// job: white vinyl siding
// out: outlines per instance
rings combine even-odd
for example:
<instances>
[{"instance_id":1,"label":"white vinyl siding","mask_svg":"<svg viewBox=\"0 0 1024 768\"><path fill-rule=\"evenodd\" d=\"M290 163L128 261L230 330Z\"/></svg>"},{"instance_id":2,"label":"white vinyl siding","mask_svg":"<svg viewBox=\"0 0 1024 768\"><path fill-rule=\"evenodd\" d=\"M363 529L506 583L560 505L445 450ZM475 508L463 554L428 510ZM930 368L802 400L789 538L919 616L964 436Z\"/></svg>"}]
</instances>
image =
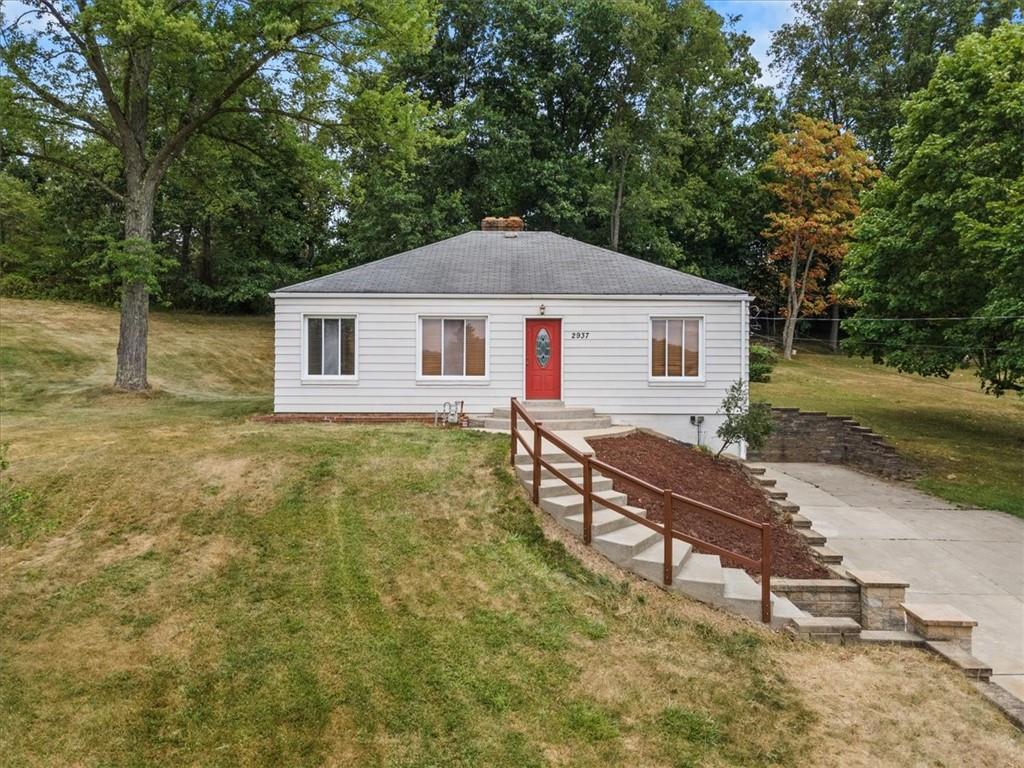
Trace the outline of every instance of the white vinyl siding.
<instances>
[{"instance_id":1,"label":"white vinyl siding","mask_svg":"<svg viewBox=\"0 0 1024 768\"><path fill-rule=\"evenodd\" d=\"M510 396L524 397L524 346L525 318L538 316L541 303L547 316L562 318L563 399L568 406L590 406L622 423L641 424L687 439L693 438L667 430L673 419L688 422L689 415L706 415L705 433L713 435L716 411L731 384L745 374L747 319L745 298L585 297L458 297L362 296L326 297L279 294L275 299L275 411L279 413L366 412L433 413L444 401L463 400L468 413L486 413L496 407L508 406ZM419 372L421 353L419 336L421 318L486 318L486 377L422 377ZM357 316L356 381L312 381L303 374L303 322L306 317ZM702 380L659 383L651 378L651 318L702 318ZM575 339L574 331L587 335Z\"/></svg>"}]
</instances>

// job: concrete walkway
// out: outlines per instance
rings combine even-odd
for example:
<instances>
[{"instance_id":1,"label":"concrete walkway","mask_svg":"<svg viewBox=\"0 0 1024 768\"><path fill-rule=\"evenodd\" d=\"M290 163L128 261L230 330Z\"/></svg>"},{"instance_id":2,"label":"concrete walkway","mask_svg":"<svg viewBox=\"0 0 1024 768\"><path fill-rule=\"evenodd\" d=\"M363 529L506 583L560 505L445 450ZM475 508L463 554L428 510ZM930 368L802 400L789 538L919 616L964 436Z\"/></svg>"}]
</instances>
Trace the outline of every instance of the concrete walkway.
<instances>
[{"instance_id":1,"label":"concrete walkway","mask_svg":"<svg viewBox=\"0 0 1024 768\"><path fill-rule=\"evenodd\" d=\"M835 464L765 463L766 472L812 522L815 530L828 538L828 546L844 555L844 565L852 569L882 570L909 582L908 600L952 604L979 622L973 634L973 655L993 668L993 680L1024 700L1024 520L1000 512L961 508L898 483L887 482Z\"/></svg>"}]
</instances>

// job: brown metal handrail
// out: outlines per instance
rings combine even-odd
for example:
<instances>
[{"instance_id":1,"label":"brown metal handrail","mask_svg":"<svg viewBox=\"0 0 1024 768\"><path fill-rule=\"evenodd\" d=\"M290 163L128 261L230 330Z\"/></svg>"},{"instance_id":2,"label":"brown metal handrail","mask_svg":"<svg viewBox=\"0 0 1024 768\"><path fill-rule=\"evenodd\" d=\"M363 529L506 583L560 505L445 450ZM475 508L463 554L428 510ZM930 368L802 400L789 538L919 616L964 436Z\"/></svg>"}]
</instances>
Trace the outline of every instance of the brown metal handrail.
<instances>
[{"instance_id":1,"label":"brown metal handrail","mask_svg":"<svg viewBox=\"0 0 1024 768\"><path fill-rule=\"evenodd\" d=\"M510 462L514 467L519 445L523 446L533 465L531 496L534 504L539 504L542 467L583 496L583 536L585 544L590 544L592 537L593 506L595 502L661 534L664 541L664 559L663 582L669 586L673 579L672 553L674 540L678 539L707 552L724 557L759 571L761 579L762 622L771 622L771 524L756 522L652 484L593 457L592 452L581 452L528 415L516 397L511 399L510 419L511 431ZM674 529L674 512L677 505L694 508L740 526L760 532L761 559L754 559ZM663 500L663 522L658 524L629 510L624 506L597 495L593 490L593 473L595 469L605 475L609 475L661 496ZM557 447L583 467L583 481L581 485L543 458L542 449L544 440ZM518 421L521 417L533 434L532 444L520 431Z\"/></svg>"}]
</instances>

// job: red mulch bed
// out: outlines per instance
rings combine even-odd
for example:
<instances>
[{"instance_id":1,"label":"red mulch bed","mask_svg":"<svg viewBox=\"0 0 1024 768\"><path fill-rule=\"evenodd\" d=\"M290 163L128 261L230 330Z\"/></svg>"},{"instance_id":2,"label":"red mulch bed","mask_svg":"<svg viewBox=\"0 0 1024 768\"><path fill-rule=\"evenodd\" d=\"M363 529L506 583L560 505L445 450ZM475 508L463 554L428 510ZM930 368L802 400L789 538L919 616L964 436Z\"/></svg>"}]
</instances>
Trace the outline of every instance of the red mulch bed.
<instances>
[{"instance_id":1,"label":"red mulch bed","mask_svg":"<svg viewBox=\"0 0 1024 768\"><path fill-rule=\"evenodd\" d=\"M589 439L598 459L661 488L669 488L680 494L717 508L757 522L772 522L772 574L779 577L794 578L832 578L833 574L817 561L799 534L787 523L782 523L774 515L761 488L753 484L738 465L727 459L718 459L689 446L642 432L635 432L624 436ZM698 512L688 508L682 512L674 507L674 529L754 559L760 559L760 537L757 532L708 513ZM662 518L662 498L644 489L615 479L614 489L627 494L630 504L647 509L649 519L660 522ZM735 566L740 564L723 557L723 564ZM746 568L753 575L757 575L756 569Z\"/></svg>"}]
</instances>

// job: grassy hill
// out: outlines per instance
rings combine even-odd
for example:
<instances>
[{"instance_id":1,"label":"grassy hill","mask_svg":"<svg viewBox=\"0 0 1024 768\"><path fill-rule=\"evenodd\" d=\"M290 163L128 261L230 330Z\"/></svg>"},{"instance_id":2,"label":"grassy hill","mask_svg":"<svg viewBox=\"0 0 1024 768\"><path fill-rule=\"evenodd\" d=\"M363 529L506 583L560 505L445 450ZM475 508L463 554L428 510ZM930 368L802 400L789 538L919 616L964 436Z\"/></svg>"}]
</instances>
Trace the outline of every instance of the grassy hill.
<instances>
[{"instance_id":1,"label":"grassy hill","mask_svg":"<svg viewBox=\"0 0 1024 768\"><path fill-rule=\"evenodd\" d=\"M254 423L248 416L270 407L271 323L267 320L155 314L151 339L154 393L133 397L110 391L117 318L113 311L69 304L4 300L0 306L2 433L9 446L0 535L0 752L6 765L645 765L1010 765L1024 758L1023 740L957 673L921 653L894 649L855 649L801 644L632 579L559 534L525 503L504 464L505 440L484 434L417 427Z\"/></svg>"},{"instance_id":2,"label":"grassy hill","mask_svg":"<svg viewBox=\"0 0 1024 768\"><path fill-rule=\"evenodd\" d=\"M971 371L957 371L947 380L900 373L859 358L801 352L792 360L779 363L769 383L752 385L752 396L779 405L853 416L884 436L926 472L918 482L919 488L961 504L996 509L1024 516L1024 400L1012 393L999 398L984 394Z\"/></svg>"}]
</instances>

